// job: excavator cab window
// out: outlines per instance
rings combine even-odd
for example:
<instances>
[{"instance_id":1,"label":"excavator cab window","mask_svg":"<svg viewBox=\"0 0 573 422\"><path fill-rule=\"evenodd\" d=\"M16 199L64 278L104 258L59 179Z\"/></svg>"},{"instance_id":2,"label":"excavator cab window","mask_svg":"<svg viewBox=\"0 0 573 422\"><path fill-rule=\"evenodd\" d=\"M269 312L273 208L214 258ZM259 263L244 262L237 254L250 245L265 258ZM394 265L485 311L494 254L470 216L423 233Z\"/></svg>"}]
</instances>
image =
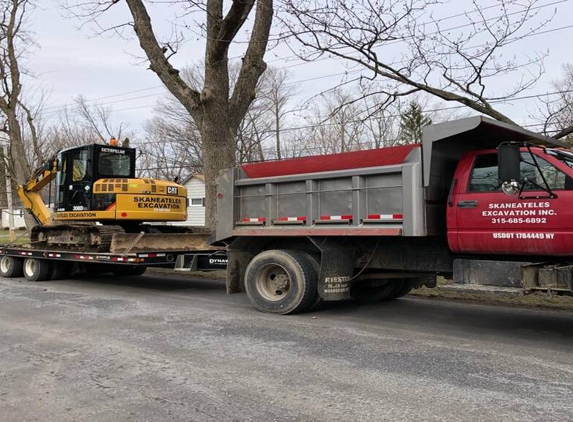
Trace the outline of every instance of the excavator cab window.
<instances>
[{"instance_id":1,"label":"excavator cab window","mask_svg":"<svg viewBox=\"0 0 573 422\"><path fill-rule=\"evenodd\" d=\"M108 152L100 151L98 161L98 171L99 175L109 177L131 177L131 156Z\"/></svg>"}]
</instances>

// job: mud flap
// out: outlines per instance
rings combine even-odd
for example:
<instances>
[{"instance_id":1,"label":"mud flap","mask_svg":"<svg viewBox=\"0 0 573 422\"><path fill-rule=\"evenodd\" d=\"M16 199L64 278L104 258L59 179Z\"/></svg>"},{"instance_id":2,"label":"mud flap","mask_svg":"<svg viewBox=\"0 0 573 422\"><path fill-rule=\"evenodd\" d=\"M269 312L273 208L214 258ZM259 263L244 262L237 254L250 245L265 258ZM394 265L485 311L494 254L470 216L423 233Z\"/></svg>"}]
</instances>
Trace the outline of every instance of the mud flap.
<instances>
[{"instance_id":1,"label":"mud flap","mask_svg":"<svg viewBox=\"0 0 573 422\"><path fill-rule=\"evenodd\" d=\"M326 245L314 242L321 251L321 259L320 272L318 282L318 292L322 299L326 301L334 301L350 299L350 281L354 272L355 252L354 248L343 247L337 244L330 244Z\"/></svg>"},{"instance_id":2,"label":"mud flap","mask_svg":"<svg viewBox=\"0 0 573 422\"><path fill-rule=\"evenodd\" d=\"M241 292L245 291L244 282L246 269L249 263L254 258L255 254L248 251L234 250L228 249L228 260L226 272L226 286L227 294L241 293Z\"/></svg>"}]
</instances>

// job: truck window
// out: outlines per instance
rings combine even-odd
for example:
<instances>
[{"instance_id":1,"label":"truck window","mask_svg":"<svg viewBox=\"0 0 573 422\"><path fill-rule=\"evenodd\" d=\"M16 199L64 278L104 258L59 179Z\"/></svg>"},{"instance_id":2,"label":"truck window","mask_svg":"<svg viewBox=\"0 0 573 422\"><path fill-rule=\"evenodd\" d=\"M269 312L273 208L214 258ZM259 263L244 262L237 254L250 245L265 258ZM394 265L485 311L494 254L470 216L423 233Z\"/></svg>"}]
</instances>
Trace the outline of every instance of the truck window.
<instances>
[{"instance_id":1,"label":"truck window","mask_svg":"<svg viewBox=\"0 0 573 422\"><path fill-rule=\"evenodd\" d=\"M501 185L499 184L498 173L497 154L483 154L476 157L471 175L469 186L469 192L487 192L498 191Z\"/></svg>"},{"instance_id":2,"label":"truck window","mask_svg":"<svg viewBox=\"0 0 573 422\"><path fill-rule=\"evenodd\" d=\"M548 162L538 156L535 156L539 169L534 165L533 160L528 152L523 152L520 167L522 180L527 181L523 190L539 190L544 184L541 174L543 175L550 189L555 190L570 188L566 183L566 175ZM469 192L488 192L499 191L501 184L498 178L497 154L483 154L477 156L474 165L470 179L469 188Z\"/></svg>"}]
</instances>

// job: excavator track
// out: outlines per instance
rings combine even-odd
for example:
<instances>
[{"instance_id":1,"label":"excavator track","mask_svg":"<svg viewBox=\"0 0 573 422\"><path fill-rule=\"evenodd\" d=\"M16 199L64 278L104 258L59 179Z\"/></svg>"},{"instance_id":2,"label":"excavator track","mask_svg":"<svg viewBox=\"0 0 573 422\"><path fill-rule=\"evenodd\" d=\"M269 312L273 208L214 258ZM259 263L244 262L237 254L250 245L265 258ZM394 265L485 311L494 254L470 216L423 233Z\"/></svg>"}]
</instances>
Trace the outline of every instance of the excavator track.
<instances>
[{"instance_id":1,"label":"excavator track","mask_svg":"<svg viewBox=\"0 0 573 422\"><path fill-rule=\"evenodd\" d=\"M109 252L112 241L114 235L119 233L123 234L124 231L122 227L115 225L98 225L91 223L76 223L72 224L59 224L51 226L36 226L32 229L31 236L31 247L35 249L51 250L60 249L75 250L83 252Z\"/></svg>"}]
</instances>

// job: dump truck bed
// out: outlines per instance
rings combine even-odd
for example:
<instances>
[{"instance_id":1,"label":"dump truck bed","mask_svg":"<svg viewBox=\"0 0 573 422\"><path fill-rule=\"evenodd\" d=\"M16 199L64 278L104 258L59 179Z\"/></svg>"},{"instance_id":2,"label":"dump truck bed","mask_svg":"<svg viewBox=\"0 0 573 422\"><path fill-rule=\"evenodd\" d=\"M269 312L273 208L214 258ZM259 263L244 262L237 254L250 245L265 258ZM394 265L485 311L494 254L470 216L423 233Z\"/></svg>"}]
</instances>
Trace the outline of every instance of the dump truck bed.
<instances>
[{"instance_id":1,"label":"dump truck bed","mask_svg":"<svg viewBox=\"0 0 573 422\"><path fill-rule=\"evenodd\" d=\"M392 147L245 165L239 168L228 171L219 178L217 240L238 236L422 236L426 235L424 216L424 194L420 144Z\"/></svg>"}]
</instances>

